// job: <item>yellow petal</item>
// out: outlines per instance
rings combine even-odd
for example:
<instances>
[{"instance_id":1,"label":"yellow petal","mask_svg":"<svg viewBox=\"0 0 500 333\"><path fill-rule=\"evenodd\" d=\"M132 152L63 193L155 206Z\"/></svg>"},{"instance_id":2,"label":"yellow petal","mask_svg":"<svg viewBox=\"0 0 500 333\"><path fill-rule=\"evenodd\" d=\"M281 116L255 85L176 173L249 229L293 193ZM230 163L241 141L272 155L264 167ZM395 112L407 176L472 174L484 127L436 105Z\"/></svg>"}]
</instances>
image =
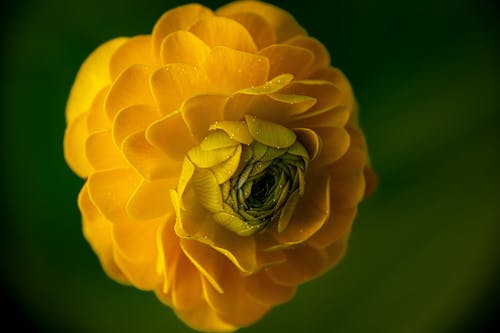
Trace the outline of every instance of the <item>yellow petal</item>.
<instances>
[{"instance_id":1,"label":"yellow petal","mask_svg":"<svg viewBox=\"0 0 500 333\"><path fill-rule=\"evenodd\" d=\"M216 12L217 15L230 16L235 14L247 12L254 13L263 17L271 26L275 32L277 41L278 42L282 41L296 35L305 35L306 33L304 29L298 24L292 15L280 8L267 3L255 1L234 1L220 8Z\"/></svg>"},{"instance_id":2,"label":"yellow petal","mask_svg":"<svg viewBox=\"0 0 500 333\"><path fill-rule=\"evenodd\" d=\"M276 92L289 84L294 78L293 74L285 73L287 74L282 74L272 78L271 80L267 81L261 85L253 86L238 91L238 93L242 93L252 95L258 95L271 94Z\"/></svg>"},{"instance_id":3,"label":"yellow petal","mask_svg":"<svg viewBox=\"0 0 500 333\"><path fill-rule=\"evenodd\" d=\"M219 316L213 308L213 307L206 303L203 303L195 307L188 310L183 309L177 310L176 308L176 313L187 325L195 330L201 331L212 332L232 332L238 329L236 326L229 324L220 318Z\"/></svg>"},{"instance_id":4,"label":"yellow petal","mask_svg":"<svg viewBox=\"0 0 500 333\"><path fill-rule=\"evenodd\" d=\"M204 150L199 146L195 147L188 151L188 156L191 162L200 168L208 168L212 167L229 159L236 151L236 147L234 145L229 147L211 150L209 151Z\"/></svg>"},{"instance_id":5,"label":"yellow petal","mask_svg":"<svg viewBox=\"0 0 500 333\"><path fill-rule=\"evenodd\" d=\"M173 207L170 198L169 191L176 188L177 184L177 177L150 181L146 180L142 180L135 192L131 197L126 206L127 213L132 219L141 220L148 220L164 216L168 214L173 214Z\"/></svg>"},{"instance_id":6,"label":"yellow petal","mask_svg":"<svg viewBox=\"0 0 500 333\"><path fill-rule=\"evenodd\" d=\"M262 120L255 117L247 115L245 117L248 128L252 136L259 142L272 147L279 149L283 148L287 148L293 144L296 139L296 135L292 131L285 127L278 124Z\"/></svg>"},{"instance_id":7,"label":"yellow petal","mask_svg":"<svg viewBox=\"0 0 500 333\"><path fill-rule=\"evenodd\" d=\"M161 45L161 61L162 65L166 65L170 63L181 63L190 65L201 68L206 58L210 52L210 48L200 39L197 36L190 32L180 30L182 31L176 31L165 37Z\"/></svg>"},{"instance_id":8,"label":"yellow petal","mask_svg":"<svg viewBox=\"0 0 500 333\"><path fill-rule=\"evenodd\" d=\"M316 162L314 163L314 167L319 167L330 166L341 157L345 154L349 147L350 143L350 137L347 131L343 128L338 128L335 127L331 128L318 128L314 131L321 137L322 143L322 150L319 155Z\"/></svg>"},{"instance_id":9,"label":"yellow petal","mask_svg":"<svg viewBox=\"0 0 500 333\"><path fill-rule=\"evenodd\" d=\"M167 65L154 72L151 78L151 86L154 97L161 113L165 115L177 110L187 98L197 94L210 92L206 76L201 70L191 65L177 63Z\"/></svg>"},{"instance_id":10,"label":"yellow petal","mask_svg":"<svg viewBox=\"0 0 500 333\"><path fill-rule=\"evenodd\" d=\"M272 77L286 73L291 73L298 79L304 77L309 71L314 59L314 56L312 52L304 48L283 44L275 44L260 50L259 54L267 57L270 62L270 69L269 76Z\"/></svg>"},{"instance_id":11,"label":"yellow petal","mask_svg":"<svg viewBox=\"0 0 500 333\"><path fill-rule=\"evenodd\" d=\"M172 306L171 295L171 289L173 278L174 278L178 259L181 254L181 250L179 244L179 239L174 231L174 227L176 218L174 214L166 217L165 223L161 225L158 233L157 234L157 240L159 252L161 256L162 262L159 262L158 271L164 271L164 279L163 284L156 289L156 293L161 300Z\"/></svg>"},{"instance_id":12,"label":"yellow petal","mask_svg":"<svg viewBox=\"0 0 500 333\"><path fill-rule=\"evenodd\" d=\"M152 71L150 67L143 65L132 65L122 72L114 82L110 89L106 98L105 105L106 111L110 119L113 119L116 114L122 109L137 104L143 104L154 105L154 101L150 89L150 78Z\"/></svg>"},{"instance_id":13,"label":"yellow petal","mask_svg":"<svg viewBox=\"0 0 500 333\"><path fill-rule=\"evenodd\" d=\"M80 192L78 199L78 205L82 214L83 218L82 222L83 226L83 232L84 236L91 246L94 251L97 255L105 272L112 278L119 282L126 284L129 282L117 265L113 257L112 223L106 220L98 211L91 201L89 197L87 184L85 184Z\"/></svg>"},{"instance_id":14,"label":"yellow petal","mask_svg":"<svg viewBox=\"0 0 500 333\"><path fill-rule=\"evenodd\" d=\"M172 158L180 161L186 154L189 149L195 145L195 141L189 132L180 112L174 112L164 117L151 125L146 131L146 137L149 142L156 147Z\"/></svg>"},{"instance_id":15,"label":"yellow petal","mask_svg":"<svg viewBox=\"0 0 500 333\"><path fill-rule=\"evenodd\" d=\"M148 142L146 140L144 130L130 135L124 141L122 145L122 150L125 157L132 166L145 178L149 180L153 180L163 178L171 178L175 176L179 173L181 165L179 161L174 160L157 148L153 146Z\"/></svg>"},{"instance_id":16,"label":"yellow petal","mask_svg":"<svg viewBox=\"0 0 500 333\"><path fill-rule=\"evenodd\" d=\"M316 102L315 99L307 96L291 95L278 94L262 95L254 95L241 93L237 93L230 97L226 104L225 111L226 119L242 119L245 115L250 114L267 121L273 122L286 123L296 114L300 114L308 110Z\"/></svg>"},{"instance_id":17,"label":"yellow petal","mask_svg":"<svg viewBox=\"0 0 500 333\"><path fill-rule=\"evenodd\" d=\"M240 23L245 27L252 37L258 49L261 49L276 42L276 38L275 33L272 27L268 22L268 21L261 16L254 13L248 12L241 12L228 16L229 18L234 20Z\"/></svg>"},{"instance_id":18,"label":"yellow petal","mask_svg":"<svg viewBox=\"0 0 500 333\"><path fill-rule=\"evenodd\" d=\"M251 324L259 319L269 310L269 306L258 302L251 298L245 288L245 282L239 271L231 264L222 262L220 278L218 280L224 293L220 293L207 283L203 284L205 296L210 305L214 307L221 318L227 322L237 326L246 326Z\"/></svg>"},{"instance_id":19,"label":"yellow petal","mask_svg":"<svg viewBox=\"0 0 500 333\"><path fill-rule=\"evenodd\" d=\"M99 212L112 222L121 222L129 220L125 210L126 204L133 193L139 184L140 180L140 176L132 169L114 169L99 172L92 174L88 180L88 188L90 199L97 208Z\"/></svg>"},{"instance_id":20,"label":"yellow petal","mask_svg":"<svg viewBox=\"0 0 500 333\"><path fill-rule=\"evenodd\" d=\"M233 49L245 52L254 53L258 50L249 32L239 23L233 20L223 17L214 16L201 19L190 28L190 32L196 35L210 47L223 46Z\"/></svg>"},{"instance_id":21,"label":"yellow petal","mask_svg":"<svg viewBox=\"0 0 500 333\"><path fill-rule=\"evenodd\" d=\"M238 90L249 87L260 85L267 81L269 69L269 60L265 57L236 50L225 47L215 47L206 59L205 67L210 83L217 93L230 94Z\"/></svg>"},{"instance_id":22,"label":"yellow petal","mask_svg":"<svg viewBox=\"0 0 500 333\"><path fill-rule=\"evenodd\" d=\"M64 156L66 161L73 171L82 178L86 178L94 170L88 160L85 152L86 140L88 136L87 123L87 113L82 113L71 122L66 129L64 135Z\"/></svg>"},{"instance_id":23,"label":"yellow petal","mask_svg":"<svg viewBox=\"0 0 500 333\"><path fill-rule=\"evenodd\" d=\"M321 229L310 238L307 242L312 247L319 249L329 246L344 236L349 232L356 214L357 208L337 209L334 207L332 210L330 217L327 223L325 223Z\"/></svg>"},{"instance_id":24,"label":"yellow petal","mask_svg":"<svg viewBox=\"0 0 500 333\"><path fill-rule=\"evenodd\" d=\"M269 278L269 276L263 271L254 274L245 278L245 282L246 288L251 297L263 304L270 305L277 305L288 301L295 295L295 286L285 286L278 284Z\"/></svg>"},{"instance_id":25,"label":"yellow petal","mask_svg":"<svg viewBox=\"0 0 500 333\"><path fill-rule=\"evenodd\" d=\"M109 66L111 78L114 79L124 70L133 65L138 64L148 65L154 67L156 66L156 58L152 52L151 36L147 35L139 35L141 36L136 36L129 39L116 50L110 60Z\"/></svg>"},{"instance_id":26,"label":"yellow petal","mask_svg":"<svg viewBox=\"0 0 500 333\"><path fill-rule=\"evenodd\" d=\"M191 134L199 141L200 141L209 134L209 126L218 120L222 119L222 116L227 97L220 95L198 95L186 100L181 109L182 116Z\"/></svg>"},{"instance_id":27,"label":"yellow petal","mask_svg":"<svg viewBox=\"0 0 500 333\"><path fill-rule=\"evenodd\" d=\"M96 132L90 135L87 139L85 148L88 161L95 170L102 170L118 168L127 167L128 165L121 152L116 145L109 130L106 131Z\"/></svg>"},{"instance_id":28,"label":"yellow petal","mask_svg":"<svg viewBox=\"0 0 500 333\"><path fill-rule=\"evenodd\" d=\"M314 38L309 36L297 36L291 39L290 39L285 42L287 44L296 46L304 48L310 50L314 55L314 62L311 67L309 71L313 71L320 68L326 67L330 65L330 57L328 52L324 45L321 42Z\"/></svg>"},{"instance_id":29,"label":"yellow petal","mask_svg":"<svg viewBox=\"0 0 500 333\"><path fill-rule=\"evenodd\" d=\"M184 192L194 173L195 169L195 167L186 156L183 161L181 172L179 178L177 189L177 191L178 199L182 198Z\"/></svg>"},{"instance_id":30,"label":"yellow petal","mask_svg":"<svg viewBox=\"0 0 500 333\"><path fill-rule=\"evenodd\" d=\"M288 259L285 263L271 267L266 272L273 281L281 285L292 287L310 280L324 272L328 267L328 259L327 254L323 251L314 249L308 246L303 246L286 250L285 249Z\"/></svg>"},{"instance_id":31,"label":"yellow petal","mask_svg":"<svg viewBox=\"0 0 500 333\"><path fill-rule=\"evenodd\" d=\"M211 10L199 4L187 4L168 11L162 15L155 25L152 32L152 41L154 54L159 55L162 42L165 37L171 33L180 30L187 30L197 21L201 18L207 16L212 16L213 14Z\"/></svg>"},{"instance_id":32,"label":"yellow petal","mask_svg":"<svg viewBox=\"0 0 500 333\"><path fill-rule=\"evenodd\" d=\"M344 95L348 96L347 100L351 102L347 105L351 105L353 103L354 99L352 88L349 81L346 77L338 68L332 67L324 67L326 68L321 68L312 73L310 76L311 79L331 81Z\"/></svg>"},{"instance_id":33,"label":"yellow petal","mask_svg":"<svg viewBox=\"0 0 500 333\"><path fill-rule=\"evenodd\" d=\"M211 168L212 172L213 172L218 184L222 184L230 179L234 174L238 168L242 151L241 145L238 145L235 152L233 154L228 160L215 166Z\"/></svg>"},{"instance_id":34,"label":"yellow petal","mask_svg":"<svg viewBox=\"0 0 500 333\"><path fill-rule=\"evenodd\" d=\"M309 172L306 177L306 184L304 196L300 200L290 221L286 229L280 233L275 234L275 237L278 242L284 244L297 244L303 242L319 230L328 219L330 214L330 177L323 175L316 175Z\"/></svg>"},{"instance_id":35,"label":"yellow petal","mask_svg":"<svg viewBox=\"0 0 500 333\"><path fill-rule=\"evenodd\" d=\"M294 133L297 135L297 139L306 149L308 153L310 160L314 160L321 150L322 146L321 140L317 133L310 129L306 128L293 128Z\"/></svg>"},{"instance_id":36,"label":"yellow petal","mask_svg":"<svg viewBox=\"0 0 500 333\"><path fill-rule=\"evenodd\" d=\"M66 120L68 124L72 123L78 116L87 111L98 92L111 83L109 71L109 61L112 55L121 45L127 41L127 38L116 38L103 44L92 53L84 62L81 66L78 73L70 93L66 107Z\"/></svg>"},{"instance_id":37,"label":"yellow petal","mask_svg":"<svg viewBox=\"0 0 500 333\"><path fill-rule=\"evenodd\" d=\"M135 286L140 289L147 290L153 289L163 282L163 272L157 270L158 265L158 261L162 259L158 251L157 234L161 230L160 227L164 220L150 220L152 221L138 222L133 221L115 224L113 224L113 240L115 244L114 257L119 267L131 282Z\"/></svg>"},{"instance_id":38,"label":"yellow petal","mask_svg":"<svg viewBox=\"0 0 500 333\"><path fill-rule=\"evenodd\" d=\"M172 299L173 307L177 310L187 310L195 308L204 303L202 286L201 283L201 274L185 255L181 254L178 259L175 274L172 285Z\"/></svg>"},{"instance_id":39,"label":"yellow petal","mask_svg":"<svg viewBox=\"0 0 500 333\"><path fill-rule=\"evenodd\" d=\"M100 131L108 130L111 126L111 122L104 108L104 104L105 98L109 90L109 86L101 90L96 96L88 112L87 124L89 133Z\"/></svg>"},{"instance_id":40,"label":"yellow petal","mask_svg":"<svg viewBox=\"0 0 500 333\"><path fill-rule=\"evenodd\" d=\"M204 169L197 169L194 173L192 179L192 183L197 199L201 205L211 212L221 211L223 206L221 192L216 179L214 175L210 170Z\"/></svg>"},{"instance_id":41,"label":"yellow petal","mask_svg":"<svg viewBox=\"0 0 500 333\"><path fill-rule=\"evenodd\" d=\"M222 130L229 135L230 139L234 140L247 145L253 142L254 140L249 131L247 126L244 122L238 121L218 121L210 126L210 130L218 129Z\"/></svg>"},{"instance_id":42,"label":"yellow petal","mask_svg":"<svg viewBox=\"0 0 500 333\"><path fill-rule=\"evenodd\" d=\"M221 130L214 130L202 140L199 146L202 150L207 151L237 146L238 142L230 138L230 136L225 132Z\"/></svg>"},{"instance_id":43,"label":"yellow petal","mask_svg":"<svg viewBox=\"0 0 500 333\"><path fill-rule=\"evenodd\" d=\"M118 112L113 122L112 131L113 138L116 144L120 146L126 137L134 133L145 130L149 125L158 119L160 115L157 109L150 105L135 105L125 108Z\"/></svg>"},{"instance_id":44,"label":"yellow petal","mask_svg":"<svg viewBox=\"0 0 500 333\"><path fill-rule=\"evenodd\" d=\"M196 268L198 269L217 292L222 293L224 292L218 282L220 278L220 274L223 274L219 268L223 261L228 260L224 256L207 245L199 242L187 239L181 239L180 244L184 253Z\"/></svg>"},{"instance_id":45,"label":"yellow petal","mask_svg":"<svg viewBox=\"0 0 500 333\"><path fill-rule=\"evenodd\" d=\"M281 90L280 93L299 95L309 96L316 99L317 102L307 112L302 114L305 116L310 113L316 114L330 109L337 106L344 105L345 98L338 89L330 81L310 80L304 80L300 81L295 81Z\"/></svg>"},{"instance_id":46,"label":"yellow petal","mask_svg":"<svg viewBox=\"0 0 500 333\"><path fill-rule=\"evenodd\" d=\"M351 114L350 109L344 106L338 106L327 110L316 112L307 112L300 114L294 116L290 123L291 126L297 126L314 128L323 127L344 127L348 121L350 114Z\"/></svg>"}]
</instances>

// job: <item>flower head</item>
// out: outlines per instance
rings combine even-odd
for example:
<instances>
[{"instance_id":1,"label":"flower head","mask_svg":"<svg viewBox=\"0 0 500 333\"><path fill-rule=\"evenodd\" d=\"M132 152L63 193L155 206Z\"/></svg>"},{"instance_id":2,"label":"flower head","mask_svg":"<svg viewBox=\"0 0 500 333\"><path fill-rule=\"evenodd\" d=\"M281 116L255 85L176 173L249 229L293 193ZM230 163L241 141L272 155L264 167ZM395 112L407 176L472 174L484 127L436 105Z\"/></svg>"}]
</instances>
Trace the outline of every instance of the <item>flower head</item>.
<instances>
[{"instance_id":1,"label":"flower head","mask_svg":"<svg viewBox=\"0 0 500 333\"><path fill-rule=\"evenodd\" d=\"M82 65L71 91L66 110L67 126L64 141L65 159L76 174L86 179L78 200L83 219L84 235L98 256L105 271L115 280L146 290L152 290L190 326L203 331L231 331L255 322L274 306L290 299L299 285L321 274L337 263L343 254L359 202L374 186L363 135L357 124L356 104L348 81L339 70L331 66L328 52L319 41L309 36L290 14L272 5L254 1L237 1L213 11L198 4L185 5L166 12L157 22L151 34L111 40L94 51Z\"/></svg>"}]
</instances>

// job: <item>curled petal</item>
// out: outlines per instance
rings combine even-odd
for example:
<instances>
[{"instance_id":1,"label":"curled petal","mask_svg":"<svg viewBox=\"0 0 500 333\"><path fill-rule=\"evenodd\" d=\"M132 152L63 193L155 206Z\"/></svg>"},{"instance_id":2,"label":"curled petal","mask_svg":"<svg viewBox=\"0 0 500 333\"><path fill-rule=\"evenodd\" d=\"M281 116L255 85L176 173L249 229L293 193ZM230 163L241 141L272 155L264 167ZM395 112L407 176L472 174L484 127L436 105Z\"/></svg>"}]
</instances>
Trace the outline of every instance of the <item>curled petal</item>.
<instances>
[{"instance_id":1,"label":"curled petal","mask_svg":"<svg viewBox=\"0 0 500 333\"><path fill-rule=\"evenodd\" d=\"M105 219L104 217L97 209L90 199L88 192L88 187L86 183L80 192L78 199L78 204L83 216L82 225L83 223L83 233L86 239L97 254L103 268L108 275L121 283L128 284L129 282L121 270L117 265L113 255L112 223Z\"/></svg>"},{"instance_id":2,"label":"curled petal","mask_svg":"<svg viewBox=\"0 0 500 333\"><path fill-rule=\"evenodd\" d=\"M89 133L108 130L110 128L111 122L109 118L104 110L104 102L110 87L106 87L101 90L96 96L88 112L87 123Z\"/></svg>"},{"instance_id":3,"label":"curled petal","mask_svg":"<svg viewBox=\"0 0 500 333\"><path fill-rule=\"evenodd\" d=\"M124 274L136 287L145 290L150 290L155 288L162 283L163 271L157 269L164 266L159 265L159 261L163 260L161 244L157 242L157 235L160 231L163 220L159 219L157 220L143 221L139 222L133 221L129 221L112 225L112 235L115 246L114 251L114 257L118 265Z\"/></svg>"},{"instance_id":4,"label":"curled petal","mask_svg":"<svg viewBox=\"0 0 500 333\"><path fill-rule=\"evenodd\" d=\"M153 180L155 181L142 180L135 192L133 193L126 206L127 213L132 219L139 220L148 220L164 216L168 214L173 214L173 207L170 200L169 191L177 186L177 178L166 178L168 179Z\"/></svg>"},{"instance_id":5,"label":"curled petal","mask_svg":"<svg viewBox=\"0 0 500 333\"><path fill-rule=\"evenodd\" d=\"M322 142L322 149L318 157L318 161L315 165L317 168L326 166L330 166L341 157L345 154L349 147L350 143L350 136L348 132L343 128L338 128L335 127L331 128L317 128L316 131L321 138Z\"/></svg>"},{"instance_id":6,"label":"curled petal","mask_svg":"<svg viewBox=\"0 0 500 333\"><path fill-rule=\"evenodd\" d=\"M310 129L306 128L294 128L293 131L297 136L297 140L307 149L309 158L312 160L316 158L321 150L322 146L321 138L319 137L317 133Z\"/></svg>"},{"instance_id":7,"label":"curled petal","mask_svg":"<svg viewBox=\"0 0 500 333\"><path fill-rule=\"evenodd\" d=\"M350 208L344 209L333 207L329 220L325 223L321 229L310 238L307 242L309 245L317 249L325 248L329 246L346 235L350 230L353 221L356 214L357 208Z\"/></svg>"},{"instance_id":8,"label":"curled petal","mask_svg":"<svg viewBox=\"0 0 500 333\"><path fill-rule=\"evenodd\" d=\"M115 51L110 60L109 65L110 75L112 79L115 79L122 71L131 66L136 64L140 64L154 66L156 65L156 59L152 52L151 41L151 37L148 35L139 35L131 38L124 43Z\"/></svg>"},{"instance_id":9,"label":"curled petal","mask_svg":"<svg viewBox=\"0 0 500 333\"><path fill-rule=\"evenodd\" d=\"M178 109L186 98L201 93L208 92L209 88L207 79L204 73L199 69L193 66L179 63L174 64L169 64L154 72L151 78L151 86L154 97L161 113L166 115Z\"/></svg>"},{"instance_id":10,"label":"curled petal","mask_svg":"<svg viewBox=\"0 0 500 333\"><path fill-rule=\"evenodd\" d=\"M221 46L215 47L207 58L205 64L205 68L211 85L215 92L225 94L230 94L243 88L261 85L267 80L269 71L269 60L265 57L232 49Z\"/></svg>"},{"instance_id":11,"label":"curled petal","mask_svg":"<svg viewBox=\"0 0 500 333\"><path fill-rule=\"evenodd\" d=\"M161 62L164 66L170 63L181 63L191 65L200 68L210 52L210 48L200 39L192 33L180 30L173 32L166 37L164 39L161 45Z\"/></svg>"},{"instance_id":12,"label":"curled petal","mask_svg":"<svg viewBox=\"0 0 500 333\"><path fill-rule=\"evenodd\" d=\"M290 130L283 126L270 122L264 121L252 116L247 115L245 118L249 130L251 134L257 141L266 145L280 149L281 148L288 148L294 143L296 139L296 135Z\"/></svg>"},{"instance_id":13,"label":"curled petal","mask_svg":"<svg viewBox=\"0 0 500 333\"><path fill-rule=\"evenodd\" d=\"M266 305L272 305L272 306L283 303L291 299L295 293L295 286L284 286L273 281L265 271L261 271L245 278L246 289L251 297L260 303Z\"/></svg>"},{"instance_id":14,"label":"curled petal","mask_svg":"<svg viewBox=\"0 0 500 333\"><path fill-rule=\"evenodd\" d=\"M224 131L230 138L230 139L247 145L253 142L254 140L250 133L246 124L242 122L238 121L219 121L210 126L211 130L219 129Z\"/></svg>"},{"instance_id":15,"label":"curled petal","mask_svg":"<svg viewBox=\"0 0 500 333\"><path fill-rule=\"evenodd\" d=\"M120 110L113 121L112 130L113 139L118 146L121 146L126 137L134 133L145 130L150 124L158 119L160 115L157 109L150 105L143 105L139 104Z\"/></svg>"},{"instance_id":16,"label":"curled petal","mask_svg":"<svg viewBox=\"0 0 500 333\"><path fill-rule=\"evenodd\" d=\"M253 1L236 1L217 9L216 15L229 16L245 12L254 13L264 18L271 26L275 32L277 42L283 41L296 35L305 35L306 33L304 29L296 22L292 15L282 9L268 3Z\"/></svg>"},{"instance_id":17,"label":"curled petal","mask_svg":"<svg viewBox=\"0 0 500 333\"><path fill-rule=\"evenodd\" d=\"M161 45L165 37L171 33L180 30L187 30L196 22L201 18L208 16L212 16L213 14L211 10L199 4L187 4L168 11L160 17L153 28L152 37L153 50L154 54L160 54Z\"/></svg>"},{"instance_id":18,"label":"curled petal","mask_svg":"<svg viewBox=\"0 0 500 333\"><path fill-rule=\"evenodd\" d=\"M214 16L201 19L190 28L190 32L196 35L210 47L223 46L240 51L252 53L256 53L257 48L249 32L239 23L231 19Z\"/></svg>"},{"instance_id":19,"label":"curled petal","mask_svg":"<svg viewBox=\"0 0 500 333\"><path fill-rule=\"evenodd\" d=\"M210 125L221 119L224 108L227 98L226 96L218 95L198 95L186 100L182 106L181 113L184 120L191 134L199 141L208 135Z\"/></svg>"},{"instance_id":20,"label":"curled petal","mask_svg":"<svg viewBox=\"0 0 500 333\"><path fill-rule=\"evenodd\" d=\"M310 50L314 55L314 60L309 72L315 71L315 70L326 67L330 65L330 56L327 50L323 44L316 39L312 37L306 36L295 36L295 37L286 41L285 43L291 45L296 46Z\"/></svg>"},{"instance_id":21,"label":"curled petal","mask_svg":"<svg viewBox=\"0 0 500 333\"><path fill-rule=\"evenodd\" d=\"M109 91L105 101L105 105L106 111L110 119L114 119L114 116L122 109L137 104L143 104L154 105L154 101L150 91L150 77L152 72L151 68L145 65L132 65L122 72L114 82Z\"/></svg>"},{"instance_id":22,"label":"curled petal","mask_svg":"<svg viewBox=\"0 0 500 333\"><path fill-rule=\"evenodd\" d=\"M81 177L86 178L93 170L93 168L89 162L85 153L86 139L88 135L87 122L87 113L82 113L71 122L66 129L64 135L64 156L66 161L73 171Z\"/></svg>"},{"instance_id":23,"label":"curled petal","mask_svg":"<svg viewBox=\"0 0 500 333\"><path fill-rule=\"evenodd\" d=\"M128 165L121 152L116 145L109 130L105 131L95 132L87 138L86 145L86 154L89 162L95 170L103 170L123 167L127 167Z\"/></svg>"},{"instance_id":24,"label":"curled petal","mask_svg":"<svg viewBox=\"0 0 500 333\"><path fill-rule=\"evenodd\" d=\"M233 19L241 24L245 27L252 37L258 49L261 49L276 42L276 38L275 33L272 27L268 22L268 21L261 16L257 14L249 12L241 12L229 16L229 18Z\"/></svg>"},{"instance_id":25,"label":"curled petal","mask_svg":"<svg viewBox=\"0 0 500 333\"><path fill-rule=\"evenodd\" d=\"M164 178L171 178L176 176L180 170L181 164L180 162L171 158L159 149L152 145L146 140L144 130L130 135L122 142L122 150L124 155L127 160L145 179L152 180Z\"/></svg>"},{"instance_id":26,"label":"curled petal","mask_svg":"<svg viewBox=\"0 0 500 333\"><path fill-rule=\"evenodd\" d=\"M141 178L134 170L127 168L116 169L97 172L91 175L88 180L88 189L90 199L102 215L112 222L121 222L129 220L125 208L129 199L139 184Z\"/></svg>"},{"instance_id":27,"label":"curled petal","mask_svg":"<svg viewBox=\"0 0 500 333\"><path fill-rule=\"evenodd\" d=\"M66 107L66 120L69 125L80 115L88 110L97 93L105 87L109 85L111 82L108 66L109 61L112 55L121 45L127 41L127 38L116 38L103 44L92 53L85 61L80 68L70 93Z\"/></svg>"},{"instance_id":28,"label":"curled petal","mask_svg":"<svg viewBox=\"0 0 500 333\"><path fill-rule=\"evenodd\" d=\"M329 81L311 80L303 80L299 81L295 81L280 91L282 93L309 96L317 100L316 104L304 114L304 116L308 114L317 114L325 111L337 106L344 105L345 99L339 90Z\"/></svg>"},{"instance_id":29,"label":"curled petal","mask_svg":"<svg viewBox=\"0 0 500 333\"><path fill-rule=\"evenodd\" d=\"M285 73L293 74L297 79L302 78L307 71L309 71L314 59L313 53L307 49L299 47L283 44L274 44L259 51L259 54L266 56L270 62L270 69L269 76L272 77Z\"/></svg>"}]
</instances>

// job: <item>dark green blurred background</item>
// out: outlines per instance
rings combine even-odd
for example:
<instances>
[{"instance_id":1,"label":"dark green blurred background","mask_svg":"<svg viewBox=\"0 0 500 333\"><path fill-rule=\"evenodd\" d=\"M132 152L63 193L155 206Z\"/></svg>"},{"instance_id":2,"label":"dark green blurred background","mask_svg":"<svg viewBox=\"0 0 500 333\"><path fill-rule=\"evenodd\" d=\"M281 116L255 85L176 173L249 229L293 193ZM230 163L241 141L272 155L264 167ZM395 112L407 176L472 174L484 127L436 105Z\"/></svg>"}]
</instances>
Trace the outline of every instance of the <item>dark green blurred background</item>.
<instances>
[{"instance_id":1,"label":"dark green blurred background","mask_svg":"<svg viewBox=\"0 0 500 333\"><path fill-rule=\"evenodd\" d=\"M336 269L301 287L293 301L274 309L259 323L240 332L354 332L407 333L494 332L495 316L500 314L500 132L500 58L499 9L495 1L451 0L398 1L394 0L310 1L271 1L289 10L312 35L323 41L331 52L333 64L343 70L351 80L361 108L361 123L367 136L373 162L381 183L374 197L361 205L346 258ZM115 283L104 275L93 252L83 238L76 200L82 181L70 171L63 159L64 106L74 77L83 59L102 42L117 36L149 33L162 12L186 1L132 0L103 1L32 0L2 5L1 154L1 262L2 301L8 308L2 311L2 332L10 322L18 333L23 327L32 331L98 333L121 332L191 332L154 295ZM213 10L225 2L204 2Z\"/></svg>"}]
</instances>

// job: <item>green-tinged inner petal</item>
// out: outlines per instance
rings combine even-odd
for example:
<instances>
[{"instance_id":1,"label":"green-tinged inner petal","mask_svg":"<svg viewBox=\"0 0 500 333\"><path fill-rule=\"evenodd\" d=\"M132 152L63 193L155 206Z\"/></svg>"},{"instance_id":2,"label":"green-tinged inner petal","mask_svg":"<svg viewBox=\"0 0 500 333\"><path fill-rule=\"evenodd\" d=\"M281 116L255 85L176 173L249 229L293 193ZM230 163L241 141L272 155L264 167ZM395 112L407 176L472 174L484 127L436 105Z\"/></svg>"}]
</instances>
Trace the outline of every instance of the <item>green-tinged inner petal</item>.
<instances>
[{"instance_id":1,"label":"green-tinged inner petal","mask_svg":"<svg viewBox=\"0 0 500 333\"><path fill-rule=\"evenodd\" d=\"M278 149L283 148L287 148L293 144L296 139L296 135L290 130L283 126L273 123L267 121L261 120L255 117L247 115L245 118L249 130L252 136L258 141L264 144Z\"/></svg>"}]
</instances>

